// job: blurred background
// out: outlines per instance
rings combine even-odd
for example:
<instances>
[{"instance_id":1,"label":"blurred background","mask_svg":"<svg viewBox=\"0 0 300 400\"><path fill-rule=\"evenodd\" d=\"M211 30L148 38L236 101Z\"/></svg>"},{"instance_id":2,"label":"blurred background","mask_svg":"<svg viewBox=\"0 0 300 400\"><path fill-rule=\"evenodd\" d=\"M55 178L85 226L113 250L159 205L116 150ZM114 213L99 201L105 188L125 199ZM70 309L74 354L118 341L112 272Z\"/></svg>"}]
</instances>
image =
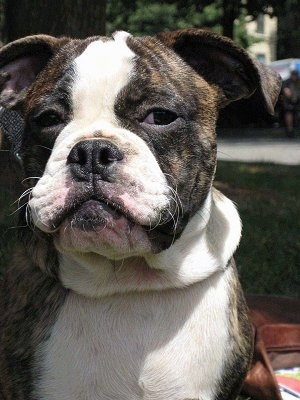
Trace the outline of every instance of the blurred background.
<instances>
[{"instance_id":1,"label":"blurred background","mask_svg":"<svg viewBox=\"0 0 300 400\"><path fill-rule=\"evenodd\" d=\"M85 37L90 35L109 34L116 30L128 30L135 35L146 34L151 34L164 30L169 30L188 27L206 27L232 38L261 61L268 63L278 60L300 57L300 43L299 39L300 31L300 0L294 0L230 0L204 1L180 0L176 1L120 0L43 0L0 0L0 36L2 43L8 42L20 37L35 33L46 33L56 35L69 35L75 37Z\"/></svg>"}]
</instances>

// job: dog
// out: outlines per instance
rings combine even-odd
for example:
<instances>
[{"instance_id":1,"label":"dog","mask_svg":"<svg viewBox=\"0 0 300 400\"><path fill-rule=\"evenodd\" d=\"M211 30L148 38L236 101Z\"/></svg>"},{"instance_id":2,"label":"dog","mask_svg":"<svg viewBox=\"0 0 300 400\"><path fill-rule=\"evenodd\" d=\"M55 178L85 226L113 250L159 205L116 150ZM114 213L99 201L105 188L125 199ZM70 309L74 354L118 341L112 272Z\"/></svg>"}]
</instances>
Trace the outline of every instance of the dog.
<instances>
[{"instance_id":1,"label":"dog","mask_svg":"<svg viewBox=\"0 0 300 400\"><path fill-rule=\"evenodd\" d=\"M0 50L1 104L8 109L17 110L24 120L24 132L20 149L26 200L21 208L18 245L1 283L1 345L0 365L1 399L9 400L142 400L228 400L237 397L251 360L253 335L233 258L241 233L241 222L234 204L212 186L216 165L216 123L219 110L232 102L257 96L271 113L280 89L280 80L275 73L253 59L229 39L205 30L188 29L158 34L154 37L136 37L120 31L110 37L94 37L83 40L36 35L16 40Z\"/></svg>"}]
</instances>

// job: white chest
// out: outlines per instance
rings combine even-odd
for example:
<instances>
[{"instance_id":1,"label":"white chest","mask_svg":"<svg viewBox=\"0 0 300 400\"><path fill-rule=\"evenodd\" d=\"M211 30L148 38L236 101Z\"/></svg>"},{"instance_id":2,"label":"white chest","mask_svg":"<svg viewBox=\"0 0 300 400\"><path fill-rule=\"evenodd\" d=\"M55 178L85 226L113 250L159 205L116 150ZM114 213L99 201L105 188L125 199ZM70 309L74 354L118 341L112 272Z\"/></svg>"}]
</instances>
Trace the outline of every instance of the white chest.
<instances>
[{"instance_id":1,"label":"white chest","mask_svg":"<svg viewBox=\"0 0 300 400\"><path fill-rule=\"evenodd\" d=\"M37 367L41 377L36 386L36 399L43 400L173 400L195 399L212 400L222 373L222 369L228 340L227 291L227 284L222 274L216 274L213 278L185 289L107 297L95 300L85 298L74 294L70 294L53 329L49 340L40 347L36 355Z\"/></svg>"}]
</instances>

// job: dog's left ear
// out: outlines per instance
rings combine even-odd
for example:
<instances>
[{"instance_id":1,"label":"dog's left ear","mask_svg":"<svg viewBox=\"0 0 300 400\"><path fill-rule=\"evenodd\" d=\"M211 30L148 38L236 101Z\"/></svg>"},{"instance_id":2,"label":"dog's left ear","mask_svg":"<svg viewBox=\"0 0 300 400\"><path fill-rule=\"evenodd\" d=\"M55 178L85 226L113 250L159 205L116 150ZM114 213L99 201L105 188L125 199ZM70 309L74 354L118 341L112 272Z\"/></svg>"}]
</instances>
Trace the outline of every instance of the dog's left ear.
<instances>
[{"instance_id":1,"label":"dog's left ear","mask_svg":"<svg viewBox=\"0 0 300 400\"><path fill-rule=\"evenodd\" d=\"M19 149L22 141L24 124L22 117L22 112L23 101L26 95L28 89L34 81L39 73L46 65L51 58L67 40L66 38L56 38L46 35L34 35L23 38L17 40L4 46L0 50L0 148L10 149L18 160Z\"/></svg>"},{"instance_id":2,"label":"dog's left ear","mask_svg":"<svg viewBox=\"0 0 300 400\"><path fill-rule=\"evenodd\" d=\"M13 109L18 110L22 107L22 102L26 94L27 90L34 81L39 73L46 65L51 58L59 49L62 44L66 42L67 38L57 38L46 35L34 35L19 39L4 46L0 50L0 105L8 109Z\"/></svg>"},{"instance_id":3,"label":"dog's left ear","mask_svg":"<svg viewBox=\"0 0 300 400\"><path fill-rule=\"evenodd\" d=\"M230 102L245 98L251 97L254 92L258 92L265 105L267 110L270 114L274 114L274 109L281 87L281 80L278 74L249 56L247 52L237 45L230 39L209 31L198 29L185 29L172 32L164 32L157 35L158 39L171 48L207 81L221 88L220 107L224 107Z\"/></svg>"}]
</instances>

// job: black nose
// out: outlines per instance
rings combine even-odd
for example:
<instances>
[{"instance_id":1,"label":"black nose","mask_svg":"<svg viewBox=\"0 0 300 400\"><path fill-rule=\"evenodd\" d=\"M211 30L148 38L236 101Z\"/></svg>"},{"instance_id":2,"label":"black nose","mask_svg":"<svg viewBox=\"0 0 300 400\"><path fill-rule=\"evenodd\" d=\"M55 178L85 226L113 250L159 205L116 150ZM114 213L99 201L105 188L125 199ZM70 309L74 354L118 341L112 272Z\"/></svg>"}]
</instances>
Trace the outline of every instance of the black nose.
<instances>
[{"instance_id":1,"label":"black nose","mask_svg":"<svg viewBox=\"0 0 300 400\"><path fill-rule=\"evenodd\" d=\"M123 159L123 154L116 145L109 141L96 139L94 140L87 140L78 142L71 150L67 159L67 163L70 167L70 169L74 176L82 180L86 180L90 179L91 174L95 174L100 175L100 179L108 180L117 162Z\"/></svg>"}]
</instances>

